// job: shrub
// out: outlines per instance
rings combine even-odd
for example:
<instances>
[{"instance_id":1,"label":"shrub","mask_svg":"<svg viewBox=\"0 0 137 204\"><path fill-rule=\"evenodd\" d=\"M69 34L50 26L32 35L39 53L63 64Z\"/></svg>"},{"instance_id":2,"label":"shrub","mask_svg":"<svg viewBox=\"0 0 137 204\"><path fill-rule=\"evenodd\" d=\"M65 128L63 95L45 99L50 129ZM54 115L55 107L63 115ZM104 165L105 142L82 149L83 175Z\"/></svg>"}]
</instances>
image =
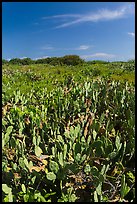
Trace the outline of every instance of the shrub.
<instances>
[{"instance_id":1,"label":"shrub","mask_svg":"<svg viewBox=\"0 0 137 204\"><path fill-rule=\"evenodd\" d=\"M62 56L61 60L63 64L75 66L76 65L83 64L84 63L84 59L83 61L79 56L75 55L67 55L63 57Z\"/></svg>"},{"instance_id":2,"label":"shrub","mask_svg":"<svg viewBox=\"0 0 137 204\"><path fill-rule=\"evenodd\" d=\"M8 64L8 60L2 59L2 66L4 64Z\"/></svg>"}]
</instances>

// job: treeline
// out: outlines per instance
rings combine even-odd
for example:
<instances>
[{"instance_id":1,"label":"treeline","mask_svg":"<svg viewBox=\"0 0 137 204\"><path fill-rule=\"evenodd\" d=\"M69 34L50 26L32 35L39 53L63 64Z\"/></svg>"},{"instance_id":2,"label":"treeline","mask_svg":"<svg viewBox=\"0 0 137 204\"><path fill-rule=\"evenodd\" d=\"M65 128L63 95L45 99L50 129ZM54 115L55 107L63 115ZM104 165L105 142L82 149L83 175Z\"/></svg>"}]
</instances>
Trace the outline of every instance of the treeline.
<instances>
[{"instance_id":1,"label":"treeline","mask_svg":"<svg viewBox=\"0 0 137 204\"><path fill-rule=\"evenodd\" d=\"M90 64L106 64L111 62L107 61L101 60L96 60L86 61L82 59L77 55L66 55L62 57L52 57L42 58L35 60L30 59L32 58L24 58L22 59L18 58L14 58L8 61L9 60L2 59L2 64L10 64L23 65L40 64L49 64L54 66L57 65L71 65L73 66L78 65L82 65L83 63ZM115 61L110 63L113 64L118 64L121 65L126 62L120 61ZM130 64L135 64L135 60L133 59L126 61Z\"/></svg>"},{"instance_id":2,"label":"treeline","mask_svg":"<svg viewBox=\"0 0 137 204\"><path fill-rule=\"evenodd\" d=\"M14 58L9 61L4 59L2 59L2 64L10 64L23 65L38 64L42 64L59 65L69 65L76 66L74 65L84 64L82 63L86 62L77 55L65 55L67 56L59 57L50 57L38 59L37 60L33 60L30 58L24 58L22 59L18 58Z\"/></svg>"}]
</instances>

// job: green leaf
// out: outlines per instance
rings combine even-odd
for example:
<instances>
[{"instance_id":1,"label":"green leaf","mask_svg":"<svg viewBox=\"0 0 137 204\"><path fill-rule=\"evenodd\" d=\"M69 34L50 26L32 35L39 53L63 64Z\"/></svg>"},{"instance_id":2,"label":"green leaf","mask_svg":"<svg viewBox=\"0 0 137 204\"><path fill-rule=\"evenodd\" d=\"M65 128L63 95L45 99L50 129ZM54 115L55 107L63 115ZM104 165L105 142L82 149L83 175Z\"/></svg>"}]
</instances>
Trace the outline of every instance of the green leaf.
<instances>
[{"instance_id":1,"label":"green leaf","mask_svg":"<svg viewBox=\"0 0 137 204\"><path fill-rule=\"evenodd\" d=\"M55 173L57 173L59 169L59 168L58 164L54 161L50 161L50 162L49 166L51 171Z\"/></svg>"},{"instance_id":2,"label":"green leaf","mask_svg":"<svg viewBox=\"0 0 137 204\"><path fill-rule=\"evenodd\" d=\"M33 185L36 179L36 176L34 176L34 178L33 176L31 180L32 182Z\"/></svg>"},{"instance_id":3,"label":"green leaf","mask_svg":"<svg viewBox=\"0 0 137 204\"><path fill-rule=\"evenodd\" d=\"M75 202L77 198L78 197L74 194L71 194L69 198L69 201L67 202Z\"/></svg>"},{"instance_id":4,"label":"green leaf","mask_svg":"<svg viewBox=\"0 0 137 204\"><path fill-rule=\"evenodd\" d=\"M84 169L84 172L87 174L90 172L91 168L89 164L87 164Z\"/></svg>"},{"instance_id":5,"label":"green leaf","mask_svg":"<svg viewBox=\"0 0 137 204\"><path fill-rule=\"evenodd\" d=\"M3 149L5 145L5 141L3 137L2 142L2 149Z\"/></svg>"},{"instance_id":6,"label":"green leaf","mask_svg":"<svg viewBox=\"0 0 137 204\"><path fill-rule=\"evenodd\" d=\"M8 194L12 192L12 188L8 187L7 184L2 184L2 189L4 193Z\"/></svg>"},{"instance_id":7,"label":"green leaf","mask_svg":"<svg viewBox=\"0 0 137 204\"><path fill-rule=\"evenodd\" d=\"M56 175L52 172L48 172L46 176L48 180L52 180L51 181L56 179Z\"/></svg>"},{"instance_id":8,"label":"green leaf","mask_svg":"<svg viewBox=\"0 0 137 204\"><path fill-rule=\"evenodd\" d=\"M9 193L8 195L4 197L4 202L9 202Z\"/></svg>"},{"instance_id":9,"label":"green leaf","mask_svg":"<svg viewBox=\"0 0 137 204\"><path fill-rule=\"evenodd\" d=\"M101 157L104 152L104 150L102 146L99 148L97 148L95 154L97 157Z\"/></svg>"},{"instance_id":10,"label":"green leaf","mask_svg":"<svg viewBox=\"0 0 137 204\"><path fill-rule=\"evenodd\" d=\"M107 144L109 145L105 148L105 153L107 157L109 153L110 154L113 150L113 145L111 144Z\"/></svg>"},{"instance_id":11,"label":"green leaf","mask_svg":"<svg viewBox=\"0 0 137 204\"><path fill-rule=\"evenodd\" d=\"M95 121L94 127L96 132L98 132L100 127L100 123Z\"/></svg>"},{"instance_id":12,"label":"green leaf","mask_svg":"<svg viewBox=\"0 0 137 204\"><path fill-rule=\"evenodd\" d=\"M35 146L35 154L38 158L43 152L42 150L39 146Z\"/></svg>"},{"instance_id":13,"label":"green leaf","mask_svg":"<svg viewBox=\"0 0 137 204\"><path fill-rule=\"evenodd\" d=\"M44 192L47 194L43 197L47 198L52 195L55 195L57 193L55 192L48 193ZM45 192L45 189L44 190Z\"/></svg>"},{"instance_id":14,"label":"green leaf","mask_svg":"<svg viewBox=\"0 0 137 204\"><path fill-rule=\"evenodd\" d=\"M107 165L103 165L103 166L101 170L101 174L105 174L106 166Z\"/></svg>"},{"instance_id":15,"label":"green leaf","mask_svg":"<svg viewBox=\"0 0 137 204\"><path fill-rule=\"evenodd\" d=\"M22 197L24 198L24 202L28 202L29 200L29 194L26 194Z\"/></svg>"},{"instance_id":16,"label":"green leaf","mask_svg":"<svg viewBox=\"0 0 137 204\"><path fill-rule=\"evenodd\" d=\"M52 154L55 158L56 151L54 145L52 148Z\"/></svg>"},{"instance_id":17,"label":"green leaf","mask_svg":"<svg viewBox=\"0 0 137 204\"><path fill-rule=\"evenodd\" d=\"M21 185L21 186L23 193L26 193L26 188L24 184Z\"/></svg>"},{"instance_id":18,"label":"green leaf","mask_svg":"<svg viewBox=\"0 0 137 204\"><path fill-rule=\"evenodd\" d=\"M121 198L124 198L124 194L125 184L125 175L122 175L121 182L121 189L120 190Z\"/></svg>"},{"instance_id":19,"label":"green leaf","mask_svg":"<svg viewBox=\"0 0 137 204\"><path fill-rule=\"evenodd\" d=\"M132 183L135 182L135 177L131 171L130 171L126 173L128 174L127 175Z\"/></svg>"},{"instance_id":20,"label":"green leaf","mask_svg":"<svg viewBox=\"0 0 137 204\"><path fill-rule=\"evenodd\" d=\"M97 176L98 178L99 173L97 167L93 166L92 168L91 166L91 173L93 176Z\"/></svg>"},{"instance_id":21,"label":"green leaf","mask_svg":"<svg viewBox=\"0 0 137 204\"><path fill-rule=\"evenodd\" d=\"M15 138L12 137L10 140L10 144L12 148L15 148L16 146L16 142Z\"/></svg>"},{"instance_id":22,"label":"green leaf","mask_svg":"<svg viewBox=\"0 0 137 204\"><path fill-rule=\"evenodd\" d=\"M130 188L131 187L127 186L127 184L125 184L124 195L124 197L127 195L130 190Z\"/></svg>"},{"instance_id":23,"label":"green leaf","mask_svg":"<svg viewBox=\"0 0 137 204\"><path fill-rule=\"evenodd\" d=\"M36 199L40 197L41 193L37 191L36 191L34 195L34 199ZM37 194L37 192L38 192L38 193Z\"/></svg>"},{"instance_id":24,"label":"green leaf","mask_svg":"<svg viewBox=\"0 0 137 204\"><path fill-rule=\"evenodd\" d=\"M64 144L64 161L66 159L67 149L67 144Z\"/></svg>"},{"instance_id":25,"label":"green leaf","mask_svg":"<svg viewBox=\"0 0 137 204\"><path fill-rule=\"evenodd\" d=\"M97 133L94 129L93 131L93 138L95 141L97 134Z\"/></svg>"},{"instance_id":26,"label":"green leaf","mask_svg":"<svg viewBox=\"0 0 137 204\"><path fill-rule=\"evenodd\" d=\"M126 185L128 184L125 183L125 175L122 175L121 182L121 187L120 192L122 200L127 194L130 190L130 187Z\"/></svg>"},{"instance_id":27,"label":"green leaf","mask_svg":"<svg viewBox=\"0 0 137 204\"><path fill-rule=\"evenodd\" d=\"M24 160L21 156L19 159L19 165L23 170L25 167Z\"/></svg>"},{"instance_id":28,"label":"green leaf","mask_svg":"<svg viewBox=\"0 0 137 204\"><path fill-rule=\"evenodd\" d=\"M40 197L41 202L46 202L46 200L41 194Z\"/></svg>"},{"instance_id":29,"label":"green leaf","mask_svg":"<svg viewBox=\"0 0 137 204\"><path fill-rule=\"evenodd\" d=\"M9 202L13 202L13 196L11 191L8 195L9 199Z\"/></svg>"},{"instance_id":30,"label":"green leaf","mask_svg":"<svg viewBox=\"0 0 137 204\"><path fill-rule=\"evenodd\" d=\"M101 181L97 187L96 186L96 191L98 195L101 195L102 193L102 185Z\"/></svg>"},{"instance_id":31,"label":"green leaf","mask_svg":"<svg viewBox=\"0 0 137 204\"><path fill-rule=\"evenodd\" d=\"M79 162L81 159L81 154L79 153L77 153L75 157L76 162Z\"/></svg>"},{"instance_id":32,"label":"green leaf","mask_svg":"<svg viewBox=\"0 0 137 204\"><path fill-rule=\"evenodd\" d=\"M29 164L27 159L25 157L24 162L25 166L28 168L29 168Z\"/></svg>"},{"instance_id":33,"label":"green leaf","mask_svg":"<svg viewBox=\"0 0 137 204\"><path fill-rule=\"evenodd\" d=\"M41 141L41 139L40 135L38 136L37 137L37 145L38 147Z\"/></svg>"},{"instance_id":34,"label":"green leaf","mask_svg":"<svg viewBox=\"0 0 137 204\"><path fill-rule=\"evenodd\" d=\"M13 127L14 126L9 126L7 129L6 134L4 136L4 144L2 145L4 145L8 142L9 142L10 137L9 136L12 131Z\"/></svg>"},{"instance_id":35,"label":"green leaf","mask_svg":"<svg viewBox=\"0 0 137 204\"><path fill-rule=\"evenodd\" d=\"M8 135L12 132L13 126L10 126L7 128L6 135Z\"/></svg>"},{"instance_id":36,"label":"green leaf","mask_svg":"<svg viewBox=\"0 0 137 204\"><path fill-rule=\"evenodd\" d=\"M88 147L89 145L92 140L91 138L92 138L90 134L87 139L87 141Z\"/></svg>"},{"instance_id":37,"label":"green leaf","mask_svg":"<svg viewBox=\"0 0 137 204\"><path fill-rule=\"evenodd\" d=\"M84 143L86 142L85 137L86 136L82 136L81 138L81 142Z\"/></svg>"},{"instance_id":38,"label":"green leaf","mask_svg":"<svg viewBox=\"0 0 137 204\"><path fill-rule=\"evenodd\" d=\"M98 196L96 191L94 191L94 202L98 202Z\"/></svg>"},{"instance_id":39,"label":"green leaf","mask_svg":"<svg viewBox=\"0 0 137 204\"><path fill-rule=\"evenodd\" d=\"M102 123L105 117L105 114L103 112L102 115L100 117L100 123Z\"/></svg>"},{"instance_id":40,"label":"green leaf","mask_svg":"<svg viewBox=\"0 0 137 204\"><path fill-rule=\"evenodd\" d=\"M100 182L104 182L105 176L105 174L100 174L99 176L99 180Z\"/></svg>"},{"instance_id":41,"label":"green leaf","mask_svg":"<svg viewBox=\"0 0 137 204\"><path fill-rule=\"evenodd\" d=\"M58 134L57 139L60 143L64 144L64 140L62 136L60 134L59 136Z\"/></svg>"},{"instance_id":42,"label":"green leaf","mask_svg":"<svg viewBox=\"0 0 137 204\"><path fill-rule=\"evenodd\" d=\"M82 152L81 151L81 145L78 141L75 146L75 154Z\"/></svg>"},{"instance_id":43,"label":"green leaf","mask_svg":"<svg viewBox=\"0 0 137 204\"><path fill-rule=\"evenodd\" d=\"M33 136L33 141L32 141L35 146L36 144L36 138L37 137Z\"/></svg>"},{"instance_id":44,"label":"green leaf","mask_svg":"<svg viewBox=\"0 0 137 204\"><path fill-rule=\"evenodd\" d=\"M84 161L86 161L84 160L88 157L87 156L85 153L81 158L80 164L81 163Z\"/></svg>"},{"instance_id":45,"label":"green leaf","mask_svg":"<svg viewBox=\"0 0 137 204\"><path fill-rule=\"evenodd\" d=\"M117 153L114 151L112 152L107 156L111 159L114 159L116 157Z\"/></svg>"},{"instance_id":46,"label":"green leaf","mask_svg":"<svg viewBox=\"0 0 137 204\"><path fill-rule=\"evenodd\" d=\"M118 151L121 147L122 143L120 143L120 139L118 135L117 134L115 144Z\"/></svg>"},{"instance_id":47,"label":"green leaf","mask_svg":"<svg viewBox=\"0 0 137 204\"><path fill-rule=\"evenodd\" d=\"M28 166L26 166L30 169L33 165L33 162L31 160L29 163L28 161Z\"/></svg>"},{"instance_id":48,"label":"green leaf","mask_svg":"<svg viewBox=\"0 0 137 204\"><path fill-rule=\"evenodd\" d=\"M63 160L63 156L62 152L59 152L58 155L59 163L63 168L64 162Z\"/></svg>"},{"instance_id":49,"label":"green leaf","mask_svg":"<svg viewBox=\"0 0 137 204\"><path fill-rule=\"evenodd\" d=\"M92 145L93 148L101 148L99 147L103 146L103 142L100 140L96 140L98 141L94 141Z\"/></svg>"},{"instance_id":50,"label":"green leaf","mask_svg":"<svg viewBox=\"0 0 137 204\"><path fill-rule=\"evenodd\" d=\"M123 145L123 143L121 144L124 146L122 146L120 150L121 152L121 156L120 154L121 158L121 162L122 161L125 153L127 144L125 140Z\"/></svg>"},{"instance_id":51,"label":"green leaf","mask_svg":"<svg viewBox=\"0 0 137 204\"><path fill-rule=\"evenodd\" d=\"M14 163L13 165L13 169L16 171L18 166L17 163Z\"/></svg>"}]
</instances>

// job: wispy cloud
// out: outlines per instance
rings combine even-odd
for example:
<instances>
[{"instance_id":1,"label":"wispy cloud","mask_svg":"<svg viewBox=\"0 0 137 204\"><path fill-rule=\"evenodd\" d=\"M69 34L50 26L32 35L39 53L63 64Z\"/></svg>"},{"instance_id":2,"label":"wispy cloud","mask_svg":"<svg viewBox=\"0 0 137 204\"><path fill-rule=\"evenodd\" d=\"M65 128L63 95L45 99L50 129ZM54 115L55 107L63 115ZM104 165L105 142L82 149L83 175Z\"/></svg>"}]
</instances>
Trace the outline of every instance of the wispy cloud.
<instances>
[{"instance_id":1,"label":"wispy cloud","mask_svg":"<svg viewBox=\"0 0 137 204\"><path fill-rule=\"evenodd\" d=\"M8 58L5 60L9 61L13 58Z\"/></svg>"},{"instance_id":2,"label":"wispy cloud","mask_svg":"<svg viewBox=\"0 0 137 204\"><path fill-rule=\"evenodd\" d=\"M40 18L44 20L44 19L48 19L59 18L75 18L76 17L77 18L82 16L79 14L63 14L61 15L47 16Z\"/></svg>"},{"instance_id":3,"label":"wispy cloud","mask_svg":"<svg viewBox=\"0 0 137 204\"><path fill-rule=\"evenodd\" d=\"M103 9L93 12L86 14L69 14L57 15L44 17L41 19L47 19L60 18L60 20L65 19L65 18L68 19L67 22L61 24L55 27L56 28L61 28L68 27L72 25L77 24L88 22L92 22L105 21L113 20L117 19L124 18L129 14L133 14L135 12L134 9L134 4L132 3L130 3L126 2L128 3L123 6L114 10L104 9ZM70 20L70 18L73 18L73 20Z\"/></svg>"},{"instance_id":4,"label":"wispy cloud","mask_svg":"<svg viewBox=\"0 0 137 204\"><path fill-rule=\"evenodd\" d=\"M112 54L102 53L96 53L89 55L85 55L79 56L84 59L94 58L98 57L99 58L107 58L108 59L113 58L116 56Z\"/></svg>"},{"instance_id":5,"label":"wispy cloud","mask_svg":"<svg viewBox=\"0 0 137 204\"><path fill-rule=\"evenodd\" d=\"M41 56L43 57L33 58L33 60L44 59L49 57L51 56Z\"/></svg>"},{"instance_id":6,"label":"wispy cloud","mask_svg":"<svg viewBox=\"0 0 137 204\"><path fill-rule=\"evenodd\" d=\"M50 45L47 45L42 47L39 49L46 50L87 50L91 47L94 47L90 45L81 45L77 47L72 48L74 47L68 48L60 48L54 47Z\"/></svg>"},{"instance_id":7,"label":"wispy cloud","mask_svg":"<svg viewBox=\"0 0 137 204\"><path fill-rule=\"evenodd\" d=\"M86 50L90 48L92 46L86 45L82 45L77 48L74 49L76 50Z\"/></svg>"},{"instance_id":8,"label":"wispy cloud","mask_svg":"<svg viewBox=\"0 0 137 204\"><path fill-rule=\"evenodd\" d=\"M20 59L24 59L29 57L22 56L24 57L20 57Z\"/></svg>"},{"instance_id":9,"label":"wispy cloud","mask_svg":"<svg viewBox=\"0 0 137 204\"><path fill-rule=\"evenodd\" d=\"M135 37L135 33L133 32L128 32L128 35L132 36L130 37Z\"/></svg>"}]
</instances>

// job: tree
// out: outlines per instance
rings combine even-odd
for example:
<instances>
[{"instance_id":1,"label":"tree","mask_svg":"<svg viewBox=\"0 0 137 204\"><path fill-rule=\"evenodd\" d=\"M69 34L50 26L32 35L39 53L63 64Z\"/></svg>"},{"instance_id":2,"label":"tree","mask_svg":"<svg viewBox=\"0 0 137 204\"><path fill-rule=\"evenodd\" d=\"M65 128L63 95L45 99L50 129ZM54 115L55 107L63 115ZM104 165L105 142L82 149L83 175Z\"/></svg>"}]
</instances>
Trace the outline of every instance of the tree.
<instances>
[{"instance_id":1,"label":"tree","mask_svg":"<svg viewBox=\"0 0 137 204\"><path fill-rule=\"evenodd\" d=\"M32 61L31 58L24 58L22 59L21 60L21 64L24 65L29 65L33 63L33 59Z\"/></svg>"},{"instance_id":2,"label":"tree","mask_svg":"<svg viewBox=\"0 0 137 204\"><path fill-rule=\"evenodd\" d=\"M2 59L2 65L7 64L8 64L8 60Z\"/></svg>"},{"instance_id":3,"label":"tree","mask_svg":"<svg viewBox=\"0 0 137 204\"><path fill-rule=\"evenodd\" d=\"M12 64L19 64L17 65L21 64L21 59L17 58L14 58L10 60L9 63Z\"/></svg>"},{"instance_id":4,"label":"tree","mask_svg":"<svg viewBox=\"0 0 137 204\"><path fill-rule=\"evenodd\" d=\"M63 64L75 66L76 65L83 64L84 63L84 59L83 61L78 55L67 55L63 57L62 56L61 61Z\"/></svg>"},{"instance_id":5,"label":"tree","mask_svg":"<svg viewBox=\"0 0 137 204\"><path fill-rule=\"evenodd\" d=\"M103 60L90 60L92 61L87 61L88 64L106 64L110 62L108 60L108 62Z\"/></svg>"}]
</instances>

